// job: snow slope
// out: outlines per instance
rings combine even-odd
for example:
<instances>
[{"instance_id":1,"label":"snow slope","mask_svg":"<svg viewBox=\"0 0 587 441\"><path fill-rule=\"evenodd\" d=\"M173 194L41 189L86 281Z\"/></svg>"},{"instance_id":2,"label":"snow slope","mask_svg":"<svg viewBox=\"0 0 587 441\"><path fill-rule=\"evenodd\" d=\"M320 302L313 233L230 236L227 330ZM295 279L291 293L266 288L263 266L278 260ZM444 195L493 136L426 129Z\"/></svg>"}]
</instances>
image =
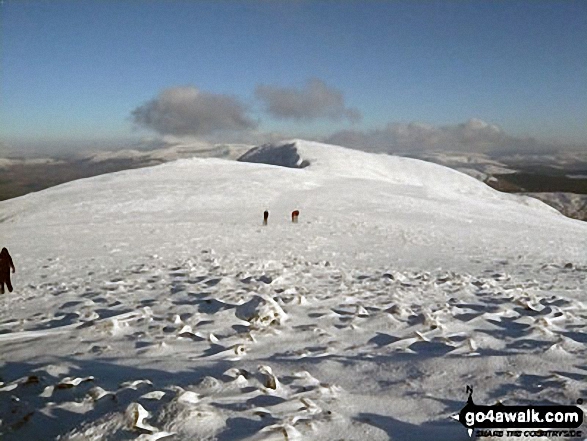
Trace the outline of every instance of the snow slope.
<instances>
[{"instance_id":1,"label":"snow slope","mask_svg":"<svg viewBox=\"0 0 587 441\"><path fill-rule=\"evenodd\" d=\"M543 192L539 193L528 193L527 195L540 200L553 207L566 216L576 219L587 221L587 195L561 192Z\"/></svg>"},{"instance_id":2,"label":"snow slope","mask_svg":"<svg viewBox=\"0 0 587 441\"><path fill-rule=\"evenodd\" d=\"M73 182L0 203L0 236L15 260L14 293L0 296L0 434L7 440L34 439L276 439L468 440L465 428L449 418L465 404L464 384L474 385L477 403L573 403L587 392L585 282L587 278L587 224L566 218L537 200L498 193L473 178L441 166L417 160L365 153L322 144L297 140L251 150L237 162L214 159L186 159L149 168L119 172ZM289 214L300 209L300 223L291 224ZM263 210L270 211L268 226L261 226Z\"/></svg>"}]
</instances>

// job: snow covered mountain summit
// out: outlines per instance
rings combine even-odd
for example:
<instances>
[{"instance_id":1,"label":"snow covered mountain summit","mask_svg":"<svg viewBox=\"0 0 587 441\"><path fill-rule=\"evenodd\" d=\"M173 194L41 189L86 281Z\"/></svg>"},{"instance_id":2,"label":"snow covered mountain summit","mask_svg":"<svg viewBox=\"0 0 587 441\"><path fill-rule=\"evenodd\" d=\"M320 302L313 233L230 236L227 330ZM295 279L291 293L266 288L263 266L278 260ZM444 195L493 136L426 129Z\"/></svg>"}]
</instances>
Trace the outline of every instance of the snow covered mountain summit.
<instances>
[{"instance_id":1,"label":"snow covered mountain summit","mask_svg":"<svg viewBox=\"0 0 587 441\"><path fill-rule=\"evenodd\" d=\"M499 193L470 177L445 167L413 159L374 154L319 143L296 140L254 148L236 162L209 158L187 159L143 169L124 171L76 181L1 203L1 230L20 259L52 257L58 249L77 257L89 257L102 254L190 254L194 248L210 248L228 252L306 255L318 259L349 259L350 264L398 261L407 266L449 266L479 260L543 254L547 260L564 254L567 260L585 259L585 225L565 218L544 204L533 199ZM288 223L291 210L301 211L299 228L293 230ZM261 229L262 212L270 211L269 228Z\"/></svg>"},{"instance_id":2,"label":"snow covered mountain summit","mask_svg":"<svg viewBox=\"0 0 587 441\"><path fill-rule=\"evenodd\" d=\"M268 144L253 148L237 159L244 162L261 163L292 168L303 168L333 176L380 181L412 188L419 187L425 192L436 192L447 196L454 192L464 194L474 195L478 194L490 199L498 194L489 190L487 186L468 178L465 174L457 172L449 168L437 165L430 162L385 154L375 154L333 145L301 140L292 140L276 144Z\"/></svg>"}]
</instances>

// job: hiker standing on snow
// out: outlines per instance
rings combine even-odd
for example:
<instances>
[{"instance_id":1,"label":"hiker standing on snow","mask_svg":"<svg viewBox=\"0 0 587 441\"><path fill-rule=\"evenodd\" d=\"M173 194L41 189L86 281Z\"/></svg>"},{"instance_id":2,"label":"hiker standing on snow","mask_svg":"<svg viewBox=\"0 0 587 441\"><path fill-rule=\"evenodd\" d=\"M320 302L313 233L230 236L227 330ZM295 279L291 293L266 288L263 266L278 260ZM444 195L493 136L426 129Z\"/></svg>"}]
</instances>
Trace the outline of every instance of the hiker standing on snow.
<instances>
[{"instance_id":1,"label":"hiker standing on snow","mask_svg":"<svg viewBox=\"0 0 587 441\"><path fill-rule=\"evenodd\" d=\"M6 284L9 292L13 292L13 289L10 278L10 268L14 274L15 268L11 257L7 249L3 247L0 253L0 294L5 294L4 285Z\"/></svg>"}]
</instances>

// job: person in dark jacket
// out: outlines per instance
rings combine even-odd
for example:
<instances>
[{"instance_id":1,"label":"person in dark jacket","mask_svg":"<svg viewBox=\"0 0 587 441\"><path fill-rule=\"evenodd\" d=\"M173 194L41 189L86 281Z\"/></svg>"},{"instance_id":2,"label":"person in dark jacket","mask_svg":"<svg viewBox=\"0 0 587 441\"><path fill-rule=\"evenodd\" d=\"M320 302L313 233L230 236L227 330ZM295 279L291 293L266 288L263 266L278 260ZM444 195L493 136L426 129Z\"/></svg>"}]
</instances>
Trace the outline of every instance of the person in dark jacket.
<instances>
[{"instance_id":1,"label":"person in dark jacket","mask_svg":"<svg viewBox=\"0 0 587 441\"><path fill-rule=\"evenodd\" d=\"M14 274L15 268L11 257L7 249L3 247L0 253L0 294L5 294L4 285L6 284L9 292L13 292L13 289L10 278L10 268Z\"/></svg>"}]
</instances>

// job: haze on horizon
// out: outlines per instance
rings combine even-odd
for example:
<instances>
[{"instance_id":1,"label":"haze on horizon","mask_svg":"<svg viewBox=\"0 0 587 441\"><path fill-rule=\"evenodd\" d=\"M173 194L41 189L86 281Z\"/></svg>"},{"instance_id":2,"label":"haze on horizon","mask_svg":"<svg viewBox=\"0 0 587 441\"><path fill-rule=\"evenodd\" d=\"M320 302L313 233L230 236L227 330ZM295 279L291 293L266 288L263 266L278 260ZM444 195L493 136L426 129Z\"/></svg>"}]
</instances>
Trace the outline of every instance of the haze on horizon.
<instances>
[{"instance_id":1,"label":"haze on horizon","mask_svg":"<svg viewBox=\"0 0 587 441\"><path fill-rule=\"evenodd\" d=\"M518 153L587 147L587 54L582 43L587 42L587 4L582 1L458 1L320 2L300 1L275 2L259 1L119 1L5 1L0 6L2 49L1 54L0 155L52 154L97 149L116 149L192 141L257 143L295 136L375 151L417 151L443 149L477 152L504 151Z\"/></svg>"}]
</instances>

